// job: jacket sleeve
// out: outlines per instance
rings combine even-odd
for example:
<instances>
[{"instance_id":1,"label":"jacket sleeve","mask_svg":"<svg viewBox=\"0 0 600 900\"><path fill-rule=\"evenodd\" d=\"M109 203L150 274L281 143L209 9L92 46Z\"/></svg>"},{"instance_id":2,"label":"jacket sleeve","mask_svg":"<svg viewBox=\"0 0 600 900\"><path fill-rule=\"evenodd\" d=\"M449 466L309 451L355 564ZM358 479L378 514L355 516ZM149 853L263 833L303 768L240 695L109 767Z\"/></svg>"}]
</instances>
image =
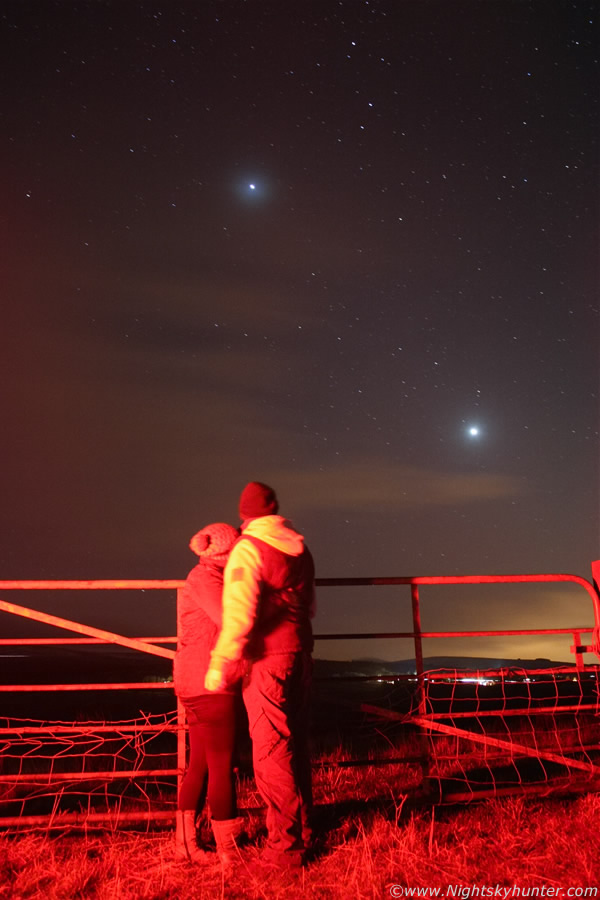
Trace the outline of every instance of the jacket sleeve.
<instances>
[{"instance_id":1,"label":"jacket sleeve","mask_svg":"<svg viewBox=\"0 0 600 900\"><path fill-rule=\"evenodd\" d=\"M224 572L222 619L222 628L210 658L216 662L217 658L224 660L235 661L240 659L256 619L261 589L260 571L261 563L260 553L254 544L242 537L232 550Z\"/></svg>"}]
</instances>

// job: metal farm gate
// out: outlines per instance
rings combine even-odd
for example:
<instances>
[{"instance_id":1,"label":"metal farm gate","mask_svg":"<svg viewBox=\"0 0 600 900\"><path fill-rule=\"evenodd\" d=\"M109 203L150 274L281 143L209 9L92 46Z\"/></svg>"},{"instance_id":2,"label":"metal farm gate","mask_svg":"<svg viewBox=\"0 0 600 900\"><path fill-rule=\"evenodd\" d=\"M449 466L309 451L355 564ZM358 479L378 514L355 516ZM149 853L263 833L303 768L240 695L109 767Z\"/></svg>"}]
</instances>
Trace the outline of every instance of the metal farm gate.
<instances>
[{"instance_id":1,"label":"metal farm gate","mask_svg":"<svg viewBox=\"0 0 600 900\"><path fill-rule=\"evenodd\" d=\"M414 647L415 673L365 680L403 683L410 696L410 708L402 711L380 705L362 704L366 715L416 731L424 796L430 802L457 802L518 791L595 790L600 786L600 707L598 686L600 649L600 561L592 563L593 583L573 574L317 579L318 588L410 586L412 631L315 635L316 641L409 639ZM4 702L0 711L0 827L116 826L127 822L172 820L175 813L176 788L185 768L186 728L183 708L172 696L172 682L165 677L157 680L14 684L0 682L0 696L14 705L8 713ZM424 632L421 628L420 586L544 583L578 584L591 602L594 625L552 629ZM511 636L570 635L573 665L531 670L517 668L471 671L443 669L425 670L422 642L442 638L474 638ZM121 647L171 661L177 637L127 637L0 599L0 611L73 633L78 637L0 638L0 647ZM90 708L98 695L109 696L111 691L131 698L138 691L145 699L161 695L167 708L157 712L139 711L139 716L88 721L83 712L65 722L44 714L30 718L20 713L19 698L53 699L75 695ZM182 580L103 580L95 581L0 581L0 591L176 591L184 585ZM594 654L594 663L585 663L583 654Z\"/></svg>"}]
</instances>

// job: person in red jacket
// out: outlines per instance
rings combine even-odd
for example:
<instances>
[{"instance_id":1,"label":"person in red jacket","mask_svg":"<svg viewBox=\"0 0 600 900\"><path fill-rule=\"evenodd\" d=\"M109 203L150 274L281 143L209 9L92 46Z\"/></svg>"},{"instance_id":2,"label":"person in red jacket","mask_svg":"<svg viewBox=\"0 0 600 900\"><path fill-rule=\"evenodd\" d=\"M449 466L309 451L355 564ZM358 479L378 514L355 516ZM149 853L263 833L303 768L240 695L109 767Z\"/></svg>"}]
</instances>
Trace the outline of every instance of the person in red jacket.
<instances>
[{"instance_id":1,"label":"person in red jacket","mask_svg":"<svg viewBox=\"0 0 600 900\"><path fill-rule=\"evenodd\" d=\"M175 693L183 703L189 728L190 755L186 772L179 790L176 831L176 855L193 862L205 862L211 858L196 843L196 817L207 779L207 798L219 857L224 864L230 864L235 848L235 839L240 836L242 820L237 817L236 797L232 767L235 733L235 694L237 690L234 673L230 673L228 684L215 694L206 691L204 684L210 656L221 627L223 572L230 551L240 532L227 523L215 523L206 526L191 539L190 548L198 555L198 563L189 573L184 587L178 594L178 641L173 670Z\"/></svg>"},{"instance_id":2,"label":"person in red jacket","mask_svg":"<svg viewBox=\"0 0 600 900\"><path fill-rule=\"evenodd\" d=\"M243 695L248 715L256 783L267 807L267 839L263 854L263 865L296 868L303 864L311 837L309 817L312 806L311 770L308 743L309 693L311 684L313 643L311 621L315 609L314 561L302 537L285 518L278 515L278 502L274 490L261 482L251 482L243 489L239 504L242 534L232 549L224 573L222 629L212 653L205 684L208 691L223 690L228 682L227 672L232 663L241 659L248 659L250 668L243 681Z\"/></svg>"}]
</instances>

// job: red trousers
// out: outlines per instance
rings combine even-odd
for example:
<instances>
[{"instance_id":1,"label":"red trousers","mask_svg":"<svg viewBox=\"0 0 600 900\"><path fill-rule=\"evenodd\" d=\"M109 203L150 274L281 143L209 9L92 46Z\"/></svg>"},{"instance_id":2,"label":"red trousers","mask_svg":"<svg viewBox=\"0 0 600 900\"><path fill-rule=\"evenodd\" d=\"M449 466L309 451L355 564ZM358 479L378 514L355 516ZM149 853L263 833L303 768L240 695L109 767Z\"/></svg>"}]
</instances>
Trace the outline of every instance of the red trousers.
<instances>
[{"instance_id":1,"label":"red trousers","mask_svg":"<svg viewBox=\"0 0 600 900\"><path fill-rule=\"evenodd\" d=\"M266 860L281 865L300 865L311 838L309 819L312 808L311 769L308 742L309 708L312 673L312 660L310 654L303 652L270 655L254 662L243 683L243 696L248 715L250 735L252 740L254 772L257 787L267 807L267 840L263 855Z\"/></svg>"},{"instance_id":2,"label":"red trousers","mask_svg":"<svg viewBox=\"0 0 600 900\"><path fill-rule=\"evenodd\" d=\"M232 765L235 737L235 698L233 694L216 693L190 698L182 698L189 727L190 754L186 773L181 784L178 800L179 810L199 809L203 804L203 795L206 787L211 816L214 820L228 820L237 816L236 795Z\"/></svg>"}]
</instances>

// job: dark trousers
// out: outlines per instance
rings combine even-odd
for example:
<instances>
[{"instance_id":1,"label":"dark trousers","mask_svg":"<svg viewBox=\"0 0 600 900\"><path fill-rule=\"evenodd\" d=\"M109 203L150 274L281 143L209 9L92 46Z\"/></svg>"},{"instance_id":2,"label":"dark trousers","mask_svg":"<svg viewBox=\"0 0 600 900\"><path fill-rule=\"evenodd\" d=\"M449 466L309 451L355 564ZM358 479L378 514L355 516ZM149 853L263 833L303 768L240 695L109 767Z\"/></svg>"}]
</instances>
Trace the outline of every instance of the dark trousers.
<instances>
[{"instance_id":1,"label":"dark trousers","mask_svg":"<svg viewBox=\"0 0 600 900\"><path fill-rule=\"evenodd\" d=\"M312 676L312 661L309 653L300 652L267 656L253 663L250 671L244 679L243 696L248 715L250 735L252 740L254 772L257 787L267 807L267 840L264 852L265 858L279 864L296 864L300 862L310 841L309 817L312 809L312 785L308 738L310 689Z\"/></svg>"},{"instance_id":2,"label":"dark trousers","mask_svg":"<svg viewBox=\"0 0 600 900\"><path fill-rule=\"evenodd\" d=\"M212 818L216 820L228 820L236 817L237 813L235 788L232 765L235 739L235 695L218 693L190 698L181 698L184 706L189 727L189 755L188 766L180 788L178 806L180 810L199 809L207 780L207 798Z\"/></svg>"}]
</instances>

